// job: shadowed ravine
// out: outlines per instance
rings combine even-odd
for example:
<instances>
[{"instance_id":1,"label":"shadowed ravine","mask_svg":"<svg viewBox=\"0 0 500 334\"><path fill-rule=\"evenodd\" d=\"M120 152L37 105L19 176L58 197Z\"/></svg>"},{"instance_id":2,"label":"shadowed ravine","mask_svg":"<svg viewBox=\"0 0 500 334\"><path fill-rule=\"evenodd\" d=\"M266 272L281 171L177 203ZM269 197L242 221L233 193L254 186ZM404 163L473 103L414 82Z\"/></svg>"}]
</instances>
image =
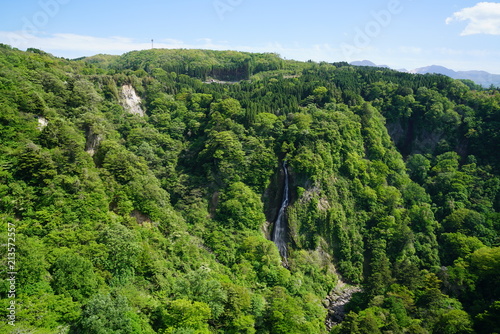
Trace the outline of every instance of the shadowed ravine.
<instances>
[{"instance_id":1,"label":"shadowed ravine","mask_svg":"<svg viewBox=\"0 0 500 334\"><path fill-rule=\"evenodd\" d=\"M282 164L284 175L284 182L283 197L281 205L278 216L275 222L273 236L272 238L278 248L279 252L285 261L287 257L286 234L286 214L285 212L288 205L289 199L289 178L285 160Z\"/></svg>"}]
</instances>

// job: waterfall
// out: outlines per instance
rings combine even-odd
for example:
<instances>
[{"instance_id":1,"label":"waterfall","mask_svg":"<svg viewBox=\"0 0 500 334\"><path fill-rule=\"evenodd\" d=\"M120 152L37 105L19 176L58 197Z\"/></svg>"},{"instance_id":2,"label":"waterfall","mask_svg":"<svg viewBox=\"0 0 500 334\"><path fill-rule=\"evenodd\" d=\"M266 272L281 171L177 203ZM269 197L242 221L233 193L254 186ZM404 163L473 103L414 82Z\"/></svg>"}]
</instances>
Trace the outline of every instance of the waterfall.
<instances>
[{"instance_id":1,"label":"waterfall","mask_svg":"<svg viewBox=\"0 0 500 334\"><path fill-rule=\"evenodd\" d=\"M288 205L289 199L289 180L288 173L286 165L286 161L283 161L282 165L285 176L284 183L283 197L281 205L277 219L276 219L274 227L273 240L278 248L280 254L285 260L287 257L286 234L286 221L285 212Z\"/></svg>"}]
</instances>

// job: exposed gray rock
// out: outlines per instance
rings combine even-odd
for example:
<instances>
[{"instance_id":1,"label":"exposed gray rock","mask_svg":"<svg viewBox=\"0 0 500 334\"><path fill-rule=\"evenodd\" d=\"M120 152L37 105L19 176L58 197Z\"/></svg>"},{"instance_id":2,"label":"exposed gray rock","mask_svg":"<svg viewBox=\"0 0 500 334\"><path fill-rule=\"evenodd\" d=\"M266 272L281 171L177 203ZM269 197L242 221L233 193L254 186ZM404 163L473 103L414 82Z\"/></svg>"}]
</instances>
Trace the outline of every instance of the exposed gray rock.
<instances>
[{"instance_id":1,"label":"exposed gray rock","mask_svg":"<svg viewBox=\"0 0 500 334\"><path fill-rule=\"evenodd\" d=\"M89 131L86 142L85 148L86 149L84 150L92 156L95 154L96 147L97 148L102 140L103 139L101 135L93 133L92 131Z\"/></svg>"},{"instance_id":2,"label":"exposed gray rock","mask_svg":"<svg viewBox=\"0 0 500 334\"><path fill-rule=\"evenodd\" d=\"M360 292L361 288L353 286L347 286L344 282L340 282L332 291L323 302L328 310L328 314L325 323L328 331L339 324L344 320L345 316L345 306L351 299L354 293Z\"/></svg>"},{"instance_id":3,"label":"exposed gray rock","mask_svg":"<svg viewBox=\"0 0 500 334\"><path fill-rule=\"evenodd\" d=\"M124 107L126 111L132 114L136 114L142 116L146 115L144 111L141 107L141 99L137 94L134 88L130 85L123 85L121 95L122 106Z\"/></svg>"},{"instance_id":4,"label":"exposed gray rock","mask_svg":"<svg viewBox=\"0 0 500 334\"><path fill-rule=\"evenodd\" d=\"M40 129L40 131L44 129L48 124L48 120L45 118L41 116L38 116L37 118L38 122L38 126L37 127L39 131Z\"/></svg>"}]
</instances>

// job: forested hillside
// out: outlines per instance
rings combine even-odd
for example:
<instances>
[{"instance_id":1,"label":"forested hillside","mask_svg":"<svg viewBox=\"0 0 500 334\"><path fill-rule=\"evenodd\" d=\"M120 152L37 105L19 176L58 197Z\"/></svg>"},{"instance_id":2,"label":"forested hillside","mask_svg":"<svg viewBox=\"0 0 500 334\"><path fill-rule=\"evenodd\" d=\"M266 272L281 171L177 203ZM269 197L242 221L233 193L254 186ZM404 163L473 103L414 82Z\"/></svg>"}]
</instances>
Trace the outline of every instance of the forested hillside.
<instances>
[{"instance_id":1,"label":"forested hillside","mask_svg":"<svg viewBox=\"0 0 500 334\"><path fill-rule=\"evenodd\" d=\"M438 75L415 75L379 68L284 60L277 55L203 50L154 50L130 52L122 56L101 55L75 60L58 59L35 48L22 52L0 44L0 197L2 278L0 286L0 333L185 333L500 333L500 237L500 92ZM284 181L283 160L290 178L290 202L287 208L287 259L282 259L275 244L270 239L281 202ZM332 304L343 291L357 291L345 307L345 319L339 324Z\"/></svg>"}]
</instances>

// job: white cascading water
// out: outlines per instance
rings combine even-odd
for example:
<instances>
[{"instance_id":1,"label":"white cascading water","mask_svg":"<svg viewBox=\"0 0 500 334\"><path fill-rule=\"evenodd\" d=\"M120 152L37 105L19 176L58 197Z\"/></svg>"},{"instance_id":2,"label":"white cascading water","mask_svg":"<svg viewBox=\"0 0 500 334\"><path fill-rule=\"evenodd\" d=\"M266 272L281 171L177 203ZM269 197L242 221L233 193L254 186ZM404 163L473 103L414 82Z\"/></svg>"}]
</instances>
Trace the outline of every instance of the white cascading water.
<instances>
[{"instance_id":1,"label":"white cascading water","mask_svg":"<svg viewBox=\"0 0 500 334\"><path fill-rule=\"evenodd\" d=\"M285 259L287 258L286 233L286 218L285 212L288 205L289 197L289 180L288 173L285 160L282 162L283 169L285 176L284 183L283 198L282 202L277 219L276 219L274 228L273 239L278 249L281 256Z\"/></svg>"}]
</instances>

